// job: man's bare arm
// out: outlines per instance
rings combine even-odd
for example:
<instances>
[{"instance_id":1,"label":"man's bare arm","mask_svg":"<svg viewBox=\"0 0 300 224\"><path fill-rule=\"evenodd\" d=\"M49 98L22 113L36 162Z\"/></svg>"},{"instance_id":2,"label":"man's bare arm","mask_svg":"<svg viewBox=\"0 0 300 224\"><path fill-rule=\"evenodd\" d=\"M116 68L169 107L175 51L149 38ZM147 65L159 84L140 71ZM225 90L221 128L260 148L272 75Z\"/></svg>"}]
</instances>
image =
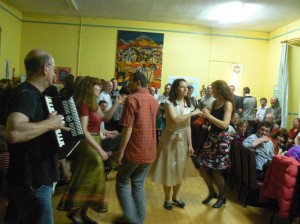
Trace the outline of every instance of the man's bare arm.
<instances>
[{"instance_id":1,"label":"man's bare arm","mask_svg":"<svg viewBox=\"0 0 300 224\"><path fill-rule=\"evenodd\" d=\"M15 112L10 114L7 120L6 131L5 135L7 140L11 143L15 143L26 142L35 138L43 134L48 131L52 130L61 129L67 131L70 129L66 127L65 128L62 115L57 115L57 112L52 112L47 119L39 122L30 122L27 116L19 112Z\"/></svg>"}]
</instances>

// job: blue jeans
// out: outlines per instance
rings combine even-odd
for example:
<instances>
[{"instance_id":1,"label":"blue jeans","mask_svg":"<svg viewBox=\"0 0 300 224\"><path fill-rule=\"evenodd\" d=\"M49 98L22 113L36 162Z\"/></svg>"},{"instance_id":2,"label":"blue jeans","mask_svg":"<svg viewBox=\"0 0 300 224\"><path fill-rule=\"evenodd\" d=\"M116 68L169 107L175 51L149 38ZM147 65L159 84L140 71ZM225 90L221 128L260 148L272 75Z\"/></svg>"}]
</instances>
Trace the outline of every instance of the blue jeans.
<instances>
[{"instance_id":1,"label":"blue jeans","mask_svg":"<svg viewBox=\"0 0 300 224\"><path fill-rule=\"evenodd\" d=\"M53 218L52 203L52 196L53 190L52 186L42 185L36 188L30 187L22 187L10 186L10 199L12 200L12 204L16 207L10 209L14 210L14 214L11 214L16 217L6 217L6 222L9 224L21 223L40 224L53 224L54 222Z\"/></svg>"},{"instance_id":2,"label":"blue jeans","mask_svg":"<svg viewBox=\"0 0 300 224\"><path fill-rule=\"evenodd\" d=\"M123 159L122 163L118 169L118 172L116 178L116 191L119 201L124 213L124 217L128 223L132 223L143 224L145 219L146 213L146 202L145 198L144 185L145 179L150 169L151 164L135 164ZM131 179L131 188L129 183Z\"/></svg>"}]
</instances>

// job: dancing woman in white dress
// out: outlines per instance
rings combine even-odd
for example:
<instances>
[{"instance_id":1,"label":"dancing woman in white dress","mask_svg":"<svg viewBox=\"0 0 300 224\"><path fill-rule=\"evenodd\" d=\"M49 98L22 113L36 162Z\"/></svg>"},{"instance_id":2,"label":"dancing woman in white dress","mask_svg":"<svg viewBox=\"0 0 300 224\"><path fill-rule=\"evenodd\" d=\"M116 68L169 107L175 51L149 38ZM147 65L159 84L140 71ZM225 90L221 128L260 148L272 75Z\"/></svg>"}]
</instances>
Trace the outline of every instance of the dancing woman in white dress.
<instances>
[{"instance_id":1,"label":"dancing woman in white dress","mask_svg":"<svg viewBox=\"0 0 300 224\"><path fill-rule=\"evenodd\" d=\"M194 151L192 145L191 138L190 119L191 117L200 113L199 108L191 112L191 106L187 96L188 88L187 82L183 79L176 79L173 83L171 87L169 99L165 102L166 122L166 127L159 142L157 160L155 161L149 174L153 181L163 185L165 196L164 208L170 210L171 210L173 205L184 208L185 204L184 202L180 200L178 195L183 179L190 176L195 176L196 173L190 157ZM173 193L171 199L171 191L173 187Z\"/></svg>"}]
</instances>

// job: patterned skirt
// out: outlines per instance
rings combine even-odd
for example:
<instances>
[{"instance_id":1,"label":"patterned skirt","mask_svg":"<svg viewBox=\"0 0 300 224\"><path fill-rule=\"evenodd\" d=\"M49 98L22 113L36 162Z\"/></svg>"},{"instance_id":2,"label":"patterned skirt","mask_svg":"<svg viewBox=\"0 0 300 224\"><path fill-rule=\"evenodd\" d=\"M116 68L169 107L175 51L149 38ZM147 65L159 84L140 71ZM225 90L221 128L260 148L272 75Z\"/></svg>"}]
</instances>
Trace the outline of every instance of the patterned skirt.
<instances>
[{"instance_id":1,"label":"patterned skirt","mask_svg":"<svg viewBox=\"0 0 300 224\"><path fill-rule=\"evenodd\" d=\"M198 156L198 161L200 164L200 166L205 166L205 167L217 170L222 170L230 168L231 165L229 151L230 153L230 142L231 140L228 132L226 131L222 131L224 132L217 133L209 132L206 142L204 144L203 148Z\"/></svg>"},{"instance_id":2,"label":"patterned skirt","mask_svg":"<svg viewBox=\"0 0 300 224\"><path fill-rule=\"evenodd\" d=\"M71 170L72 174L70 182L67 187L57 208L58 209L67 211L82 207L87 206L91 207L96 210L106 204L105 199L105 187L106 183L104 165L101 157L96 150L92 147L84 139L75 150L71 156ZM93 136L96 142L100 144L100 136Z\"/></svg>"}]
</instances>

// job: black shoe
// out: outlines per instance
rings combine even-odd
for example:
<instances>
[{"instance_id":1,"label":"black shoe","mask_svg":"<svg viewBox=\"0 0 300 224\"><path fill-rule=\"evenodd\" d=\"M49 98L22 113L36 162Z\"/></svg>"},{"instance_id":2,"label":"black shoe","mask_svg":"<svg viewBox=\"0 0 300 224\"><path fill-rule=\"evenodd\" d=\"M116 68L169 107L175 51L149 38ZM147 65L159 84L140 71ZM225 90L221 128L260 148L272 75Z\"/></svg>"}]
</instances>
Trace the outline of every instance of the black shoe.
<instances>
[{"instance_id":1,"label":"black shoe","mask_svg":"<svg viewBox=\"0 0 300 224\"><path fill-rule=\"evenodd\" d=\"M83 217L79 216L75 215L75 214L74 212L70 212L67 216L73 223L74 224L85 224L85 221L81 218Z\"/></svg>"},{"instance_id":2,"label":"black shoe","mask_svg":"<svg viewBox=\"0 0 300 224\"><path fill-rule=\"evenodd\" d=\"M216 203L211 207L214 208L219 208L224 204L226 204L226 198L219 198Z\"/></svg>"},{"instance_id":3,"label":"black shoe","mask_svg":"<svg viewBox=\"0 0 300 224\"><path fill-rule=\"evenodd\" d=\"M211 200L215 198L216 200L218 197L217 193L212 193L214 194L209 194L207 198L202 201L202 204L208 204Z\"/></svg>"},{"instance_id":4,"label":"black shoe","mask_svg":"<svg viewBox=\"0 0 300 224\"><path fill-rule=\"evenodd\" d=\"M185 203L184 202L180 200L172 199L173 200L173 204L178 207L183 208L185 207Z\"/></svg>"},{"instance_id":5,"label":"black shoe","mask_svg":"<svg viewBox=\"0 0 300 224\"><path fill-rule=\"evenodd\" d=\"M165 200L163 207L168 210L172 210L172 203L170 202L166 202Z\"/></svg>"}]
</instances>

